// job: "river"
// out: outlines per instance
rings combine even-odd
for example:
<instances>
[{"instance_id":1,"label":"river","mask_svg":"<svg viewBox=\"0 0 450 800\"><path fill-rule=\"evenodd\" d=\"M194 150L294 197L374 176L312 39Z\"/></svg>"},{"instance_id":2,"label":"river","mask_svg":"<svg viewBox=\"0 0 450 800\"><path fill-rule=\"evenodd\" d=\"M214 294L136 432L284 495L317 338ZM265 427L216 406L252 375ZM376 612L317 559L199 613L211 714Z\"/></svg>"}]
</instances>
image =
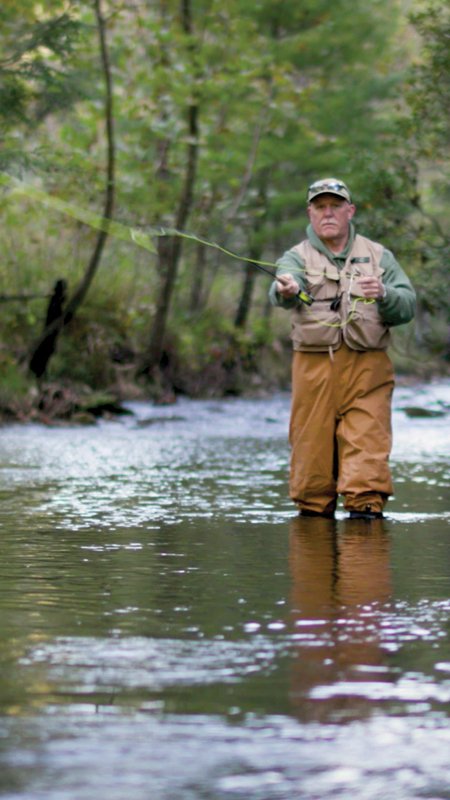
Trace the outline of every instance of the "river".
<instances>
[{"instance_id":1,"label":"river","mask_svg":"<svg viewBox=\"0 0 450 800\"><path fill-rule=\"evenodd\" d=\"M287 496L289 397L193 401L184 398L168 408L130 402L127 415L89 427L12 425L0 429L0 524L1 546L0 621L0 795L11 800L300 800L450 798L450 462L450 386L447 381L395 389L392 467L396 490L382 522L348 521L340 510L336 521L300 519Z\"/></svg>"}]
</instances>

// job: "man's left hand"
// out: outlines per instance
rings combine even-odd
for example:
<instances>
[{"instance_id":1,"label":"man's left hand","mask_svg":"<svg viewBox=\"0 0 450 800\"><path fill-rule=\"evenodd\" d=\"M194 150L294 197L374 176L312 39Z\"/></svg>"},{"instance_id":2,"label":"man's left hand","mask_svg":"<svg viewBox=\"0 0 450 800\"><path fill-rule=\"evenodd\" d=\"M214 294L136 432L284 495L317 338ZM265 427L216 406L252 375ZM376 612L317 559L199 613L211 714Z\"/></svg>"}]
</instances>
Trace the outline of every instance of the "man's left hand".
<instances>
[{"instance_id":1,"label":"man's left hand","mask_svg":"<svg viewBox=\"0 0 450 800\"><path fill-rule=\"evenodd\" d=\"M358 286L360 289L362 296L368 299L382 299L385 295L385 288L381 280L376 277L368 276L358 278Z\"/></svg>"}]
</instances>

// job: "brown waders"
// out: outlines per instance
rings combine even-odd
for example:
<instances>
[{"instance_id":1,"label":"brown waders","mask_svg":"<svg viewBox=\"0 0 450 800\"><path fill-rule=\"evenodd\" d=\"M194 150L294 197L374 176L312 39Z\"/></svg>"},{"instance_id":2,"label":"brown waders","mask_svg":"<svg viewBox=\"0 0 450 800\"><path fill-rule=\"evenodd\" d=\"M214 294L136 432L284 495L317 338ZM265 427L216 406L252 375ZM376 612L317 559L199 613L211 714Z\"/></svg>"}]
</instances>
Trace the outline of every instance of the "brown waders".
<instances>
[{"instance_id":1,"label":"brown waders","mask_svg":"<svg viewBox=\"0 0 450 800\"><path fill-rule=\"evenodd\" d=\"M292 368L292 403L290 427L291 460L290 483L290 495L300 510L333 515L338 495L344 495L344 508L349 511L364 511L381 512L388 497L393 491L388 461L392 443L391 426L391 398L394 385L393 368L387 353L380 350L356 351L344 344L331 355L327 353L294 352Z\"/></svg>"}]
</instances>

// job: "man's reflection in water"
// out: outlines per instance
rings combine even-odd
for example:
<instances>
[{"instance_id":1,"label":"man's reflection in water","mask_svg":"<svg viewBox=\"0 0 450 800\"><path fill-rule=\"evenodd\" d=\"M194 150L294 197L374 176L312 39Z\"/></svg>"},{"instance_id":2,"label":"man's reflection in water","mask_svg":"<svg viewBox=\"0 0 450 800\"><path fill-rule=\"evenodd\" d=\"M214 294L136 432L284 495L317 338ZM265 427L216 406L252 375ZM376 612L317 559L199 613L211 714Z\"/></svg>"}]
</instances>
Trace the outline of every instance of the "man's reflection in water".
<instances>
[{"instance_id":1,"label":"man's reflection in water","mask_svg":"<svg viewBox=\"0 0 450 800\"><path fill-rule=\"evenodd\" d=\"M290 561L292 580L291 613L295 639L298 643L292 667L292 699L297 713L303 720L344 720L358 718L369 713L372 705L361 684L352 691L351 683L365 681L370 682L388 680L387 671L383 669L384 655L380 647L380 629L381 613L391 594L389 553L389 543L384 520L346 520L340 523L322 518L299 517L292 521L290 532Z\"/></svg>"}]
</instances>

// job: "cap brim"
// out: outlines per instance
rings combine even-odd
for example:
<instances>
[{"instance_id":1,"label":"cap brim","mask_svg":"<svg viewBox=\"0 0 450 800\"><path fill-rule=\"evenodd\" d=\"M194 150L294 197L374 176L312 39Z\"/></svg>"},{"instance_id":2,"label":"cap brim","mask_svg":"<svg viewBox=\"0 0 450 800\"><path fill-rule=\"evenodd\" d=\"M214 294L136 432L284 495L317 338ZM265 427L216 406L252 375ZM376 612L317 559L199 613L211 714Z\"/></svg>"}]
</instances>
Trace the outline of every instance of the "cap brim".
<instances>
[{"instance_id":1,"label":"cap brim","mask_svg":"<svg viewBox=\"0 0 450 800\"><path fill-rule=\"evenodd\" d=\"M322 190L312 193L308 196L308 203L316 198L321 195L328 194L334 195L351 203L351 198L349 194L343 191L334 191L330 189Z\"/></svg>"}]
</instances>

